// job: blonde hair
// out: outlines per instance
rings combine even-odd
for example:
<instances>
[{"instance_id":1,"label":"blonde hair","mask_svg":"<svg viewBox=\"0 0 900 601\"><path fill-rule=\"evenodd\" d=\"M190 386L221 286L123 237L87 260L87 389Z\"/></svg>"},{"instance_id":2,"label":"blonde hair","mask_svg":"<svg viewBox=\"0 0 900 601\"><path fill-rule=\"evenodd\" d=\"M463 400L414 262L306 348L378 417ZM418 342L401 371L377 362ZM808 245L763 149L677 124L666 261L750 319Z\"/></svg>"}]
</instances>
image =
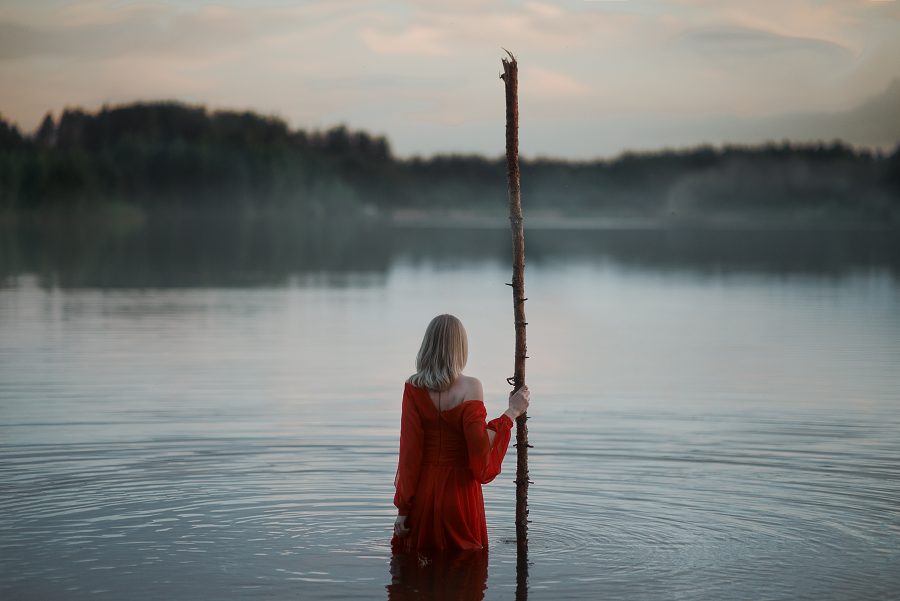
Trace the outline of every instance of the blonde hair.
<instances>
[{"instance_id":1,"label":"blonde hair","mask_svg":"<svg viewBox=\"0 0 900 601\"><path fill-rule=\"evenodd\" d=\"M416 373L406 381L416 387L437 391L446 390L455 381L466 365L468 349L466 331L458 318L445 313L434 318L428 325L416 359Z\"/></svg>"}]
</instances>

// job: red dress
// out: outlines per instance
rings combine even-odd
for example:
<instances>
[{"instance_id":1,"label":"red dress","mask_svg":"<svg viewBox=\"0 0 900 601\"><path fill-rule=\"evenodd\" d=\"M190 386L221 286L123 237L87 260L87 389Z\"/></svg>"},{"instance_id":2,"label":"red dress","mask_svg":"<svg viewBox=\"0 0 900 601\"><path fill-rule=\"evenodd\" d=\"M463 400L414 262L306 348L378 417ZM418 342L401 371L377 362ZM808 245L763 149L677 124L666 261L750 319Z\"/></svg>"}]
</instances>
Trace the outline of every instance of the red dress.
<instances>
[{"instance_id":1,"label":"red dress","mask_svg":"<svg viewBox=\"0 0 900 601\"><path fill-rule=\"evenodd\" d=\"M451 409L438 412L427 391L407 383L403 394L399 464L395 480L394 503L401 515L408 515L406 526L412 530L407 538L392 537L393 552L407 552L416 549L451 549L472 550L487 547L487 530L481 485L492 481L499 473L509 443L512 420L504 415L485 424L487 413L481 400L468 400ZM488 427L497 433L492 448L487 433Z\"/></svg>"}]
</instances>

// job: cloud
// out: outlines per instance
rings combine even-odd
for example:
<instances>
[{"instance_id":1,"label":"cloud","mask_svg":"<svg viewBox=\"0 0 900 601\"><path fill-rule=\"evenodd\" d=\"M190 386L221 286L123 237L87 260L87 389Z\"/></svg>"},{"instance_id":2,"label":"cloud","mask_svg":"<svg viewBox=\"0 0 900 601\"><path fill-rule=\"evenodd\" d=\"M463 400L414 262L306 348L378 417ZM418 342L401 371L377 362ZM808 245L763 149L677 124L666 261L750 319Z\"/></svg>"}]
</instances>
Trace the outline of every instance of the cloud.
<instances>
[{"instance_id":1,"label":"cloud","mask_svg":"<svg viewBox=\"0 0 900 601\"><path fill-rule=\"evenodd\" d=\"M591 87L570 76L539 67L525 67L520 74L520 93L536 97L545 97L558 98L562 96L582 96L592 93Z\"/></svg>"},{"instance_id":2,"label":"cloud","mask_svg":"<svg viewBox=\"0 0 900 601\"><path fill-rule=\"evenodd\" d=\"M745 115L725 112L693 115L677 115L661 113L601 115L587 119L538 120L524 123L520 135L521 153L527 156L561 156L585 159L616 156L624 150L649 151L665 148L684 148L702 145L753 144L788 141L796 143L829 143L838 139L861 147L891 151L900 143L900 113L895 108L900 105L900 79L895 79L888 87L853 108L843 111L787 111Z\"/></svg>"},{"instance_id":3,"label":"cloud","mask_svg":"<svg viewBox=\"0 0 900 601\"><path fill-rule=\"evenodd\" d=\"M381 76L381 77L338 78L320 81L315 85L319 89L329 89L358 90L362 89L385 90L410 89L415 88L429 90L446 90L460 84L461 80L457 79L435 78L431 79L407 77Z\"/></svg>"},{"instance_id":4,"label":"cloud","mask_svg":"<svg viewBox=\"0 0 900 601\"><path fill-rule=\"evenodd\" d=\"M502 84L497 77L504 46L520 59L520 107L528 152L581 156L613 153L618 149L709 140L743 141L756 134L736 123L770 123L780 114L784 130L804 135L816 128L834 128L813 116L841 114L873 97L900 74L900 4L836 0L826 3L817 0L722 2L718 0L643 0L639 2L595 3L576 1L438 0L272 0L266 5L246 0L167 2L96 0L4 0L0 13L0 111L26 129L34 128L48 109L58 113L64 106L96 107L142 99L178 99L217 108L247 108L281 115L297 127L327 127L339 122L389 135L400 154L469 150L493 153L502 151L502 135L495 140L493 124L504 122ZM854 133L872 116L860 113Z\"/></svg>"},{"instance_id":5,"label":"cloud","mask_svg":"<svg viewBox=\"0 0 900 601\"><path fill-rule=\"evenodd\" d=\"M0 23L0 60L21 58L40 53L41 49L47 47L52 41L51 36L43 36L39 33L22 26L8 23Z\"/></svg>"},{"instance_id":6,"label":"cloud","mask_svg":"<svg viewBox=\"0 0 900 601\"><path fill-rule=\"evenodd\" d=\"M396 34L391 34L373 29L366 29L360 33L360 37L370 49L381 54L390 55L449 56L454 54L452 46L444 37L440 28L417 26Z\"/></svg>"},{"instance_id":7,"label":"cloud","mask_svg":"<svg viewBox=\"0 0 900 601\"><path fill-rule=\"evenodd\" d=\"M78 10L79 18L72 22L65 18L65 12L52 21L40 24L23 24L0 21L0 60L55 56L92 60L127 55L154 54L162 56L176 54L206 54L216 50L246 43L251 34L243 25L239 13L216 7L210 7L194 14L181 14L165 6L138 6L113 12L114 19L104 12L91 21Z\"/></svg>"},{"instance_id":8,"label":"cloud","mask_svg":"<svg viewBox=\"0 0 900 601\"><path fill-rule=\"evenodd\" d=\"M774 55L796 53L808 53L818 55L827 60L836 60L845 62L852 57L849 50L837 44L824 40L811 38L793 37L762 31L731 29L707 29L686 34L679 41L680 45L705 57L750 58L768 60Z\"/></svg>"},{"instance_id":9,"label":"cloud","mask_svg":"<svg viewBox=\"0 0 900 601\"><path fill-rule=\"evenodd\" d=\"M840 139L863 146L890 149L900 142L900 78L894 79L884 91L868 99L859 106L846 111L827 113L791 113L773 116L768 127L770 139L786 139L811 141Z\"/></svg>"}]
</instances>

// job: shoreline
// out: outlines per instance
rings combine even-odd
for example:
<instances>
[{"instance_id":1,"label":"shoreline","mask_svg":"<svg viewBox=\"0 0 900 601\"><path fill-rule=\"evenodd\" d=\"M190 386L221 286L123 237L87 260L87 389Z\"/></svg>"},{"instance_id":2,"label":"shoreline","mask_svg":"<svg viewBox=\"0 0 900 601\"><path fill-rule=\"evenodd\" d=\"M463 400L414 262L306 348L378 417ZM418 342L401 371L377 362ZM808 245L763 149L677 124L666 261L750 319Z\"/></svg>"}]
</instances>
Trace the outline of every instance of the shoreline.
<instances>
[{"instance_id":1,"label":"shoreline","mask_svg":"<svg viewBox=\"0 0 900 601\"><path fill-rule=\"evenodd\" d=\"M209 220L252 221L273 219L303 222L326 220L349 220L357 224L379 225L391 229L432 229L509 230L509 217L496 212L464 211L436 211L405 209L383 212L370 205L364 205L355 210L304 210L211 211L183 210L147 211L132 205L118 204L96 210L64 211L56 210L11 212L0 211L0 227L58 227L100 226L139 227L150 221L184 222ZM564 215L553 211L535 210L524 214L525 230L570 231L892 231L900 231L900 221L868 219L864 216L849 214L841 216L816 213L722 214L671 216Z\"/></svg>"},{"instance_id":2,"label":"shoreline","mask_svg":"<svg viewBox=\"0 0 900 601\"><path fill-rule=\"evenodd\" d=\"M883 231L900 230L900 223L859 220L815 219L802 219L795 216L775 217L703 216L668 218L636 217L568 217L556 215L537 215L530 217L526 214L524 218L524 229L530 230L615 231L711 230L734 231ZM385 220L390 228L397 229L480 229L491 230L510 229L508 217L459 213L396 212Z\"/></svg>"}]
</instances>

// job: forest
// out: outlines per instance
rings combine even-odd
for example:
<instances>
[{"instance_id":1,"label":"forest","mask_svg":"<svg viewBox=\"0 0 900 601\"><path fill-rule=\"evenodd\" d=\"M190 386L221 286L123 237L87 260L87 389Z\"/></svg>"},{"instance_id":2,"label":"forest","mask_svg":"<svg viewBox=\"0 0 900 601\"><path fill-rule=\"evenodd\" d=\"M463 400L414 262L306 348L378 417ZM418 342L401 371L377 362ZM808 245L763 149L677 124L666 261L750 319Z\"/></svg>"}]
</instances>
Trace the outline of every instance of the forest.
<instances>
[{"instance_id":1,"label":"forest","mask_svg":"<svg viewBox=\"0 0 900 601\"><path fill-rule=\"evenodd\" d=\"M56 121L49 113L37 130L27 135L0 118L0 216L54 213L90 214L111 207L127 207L140 212L244 212L368 207L385 215L401 209L429 211L465 210L500 214L506 206L505 158L447 155L401 159L393 156L387 139L338 126L322 133L291 129L283 120L250 112L218 111L171 102L106 107L94 113L68 108ZM754 147L709 147L641 153L627 153L613 159L580 162L550 159L521 161L523 206L573 216L596 215L641 216L793 213L900 223L900 151L885 155L835 142L814 145L770 144Z\"/></svg>"}]
</instances>

